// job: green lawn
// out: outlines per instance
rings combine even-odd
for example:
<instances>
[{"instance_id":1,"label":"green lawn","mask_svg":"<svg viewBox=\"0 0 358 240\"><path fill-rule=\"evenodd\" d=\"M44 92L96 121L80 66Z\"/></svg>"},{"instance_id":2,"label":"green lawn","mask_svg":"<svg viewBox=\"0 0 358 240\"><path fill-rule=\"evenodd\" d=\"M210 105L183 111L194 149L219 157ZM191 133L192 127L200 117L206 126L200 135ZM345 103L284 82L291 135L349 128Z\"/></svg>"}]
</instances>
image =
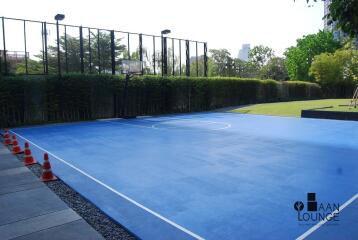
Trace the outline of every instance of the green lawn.
<instances>
[{"instance_id":1,"label":"green lawn","mask_svg":"<svg viewBox=\"0 0 358 240\"><path fill-rule=\"evenodd\" d=\"M346 105L350 104L350 99L327 99L323 100L299 101L288 102L270 103L250 105L250 106L243 107L233 110L233 112L255 114L269 115L284 116L290 116L301 117L301 110L319 108L333 106L333 108L324 109L324 110L337 111L353 111L358 112L358 108L341 107L338 105Z\"/></svg>"},{"instance_id":2,"label":"green lawn","mask_svg":"<svg viewBox=\"0 0 358 240\"><path fill-rule=\"evenodd\" d=\"M358 105L357 108L353 108L348 106L335 106L332 108L323 109L321 110L328 111L339 111L354 112L358 112Z\"/></svg>"}]
</instances>

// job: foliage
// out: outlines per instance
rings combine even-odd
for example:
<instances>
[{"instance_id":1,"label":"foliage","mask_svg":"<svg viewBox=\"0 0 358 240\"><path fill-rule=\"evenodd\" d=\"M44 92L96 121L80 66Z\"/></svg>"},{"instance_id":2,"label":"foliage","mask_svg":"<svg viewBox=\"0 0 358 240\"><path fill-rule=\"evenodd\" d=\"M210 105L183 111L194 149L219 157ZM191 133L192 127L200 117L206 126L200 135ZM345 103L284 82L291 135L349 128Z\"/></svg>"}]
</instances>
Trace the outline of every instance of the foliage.
<instances>
[{"instance_id":1,"label":"foliage","mask_svg":"<svg viewBox=\"0 0 358 240\"><path fill-rule=\"evenodd\" d=\"M270 48L266 46L260 45L258 46L256 46L250 50L249 55L249 61L253 63L259 67L261 69L273 56L274 58L274 51Z\"/></svg>"},{"instance_id":2,"label":"foliage","mask_svg":"<svg viewBox=\"0 0 358 240\"><path fill-rule=\"evenodd\" d=\"M260 75L262 79L266 79L281 80L281 81L290 79L289 78L287 69L285 65L285 59L278 57L272 57L265 66L263 66L260 72Z\"/></svg>"},{"instance_id":3,"label":"foliage","mask_svg":"<svg viewBox=\"0 0 358 240\"><path fill-rule=\"evenodd\" d=\"M234 61L230 53L227 49L210 49L209 51L211 54L211 58L213 62L213 75L216 76L233 76L234 74L234 64L233 66Z\"/></svg>"},{"instance_id":4,"label":"foliage","mask_svg":"<svg viewBox=\"0 0 358 240\"><path fill-rule=\"evenodd\" d=\"M332 1L329 7L330 11L330 15L328 17L337 22L337 26L352 37L357 37L358 35L358 0L332 0Z\"/></svg>"},{"instance_id":5,"label":"foliage","mask_svg":"<svg viewBox=\"0 0 358 240\"><path fill-rule=\"evenodd\" d=\"M288 48L284 54L286 57L286 65L290 79L295 79L313 81L314 79L309 76L309 69L313 60L314 56L318 55L325 52L331 53L340 48L340 43L333 39L333 34L329 32L325 31L320 31L316 34L311 34L297 40L296 46Z\"/></svg>"},{"instance_id":6,"label":"foliage","mask_svg":"<svg viewBox=\"0 0 358 240\"><path fill-rule=\"evenodd\" d=\"M0 127L39 123L74 121L135 115L147 115L210 110L217 108L260 102L269 102L281 100L316 98L320 96L320 87L314 84L298 82L281 83L271 80L244 79L224 77L208 78L167 77L149 76L135 77L129 82L127 98L124 102L124 76L102 75L66 74L61 78L55 75L43 76L23 76L3 77L0 81Z\"/></svg>"},{"instance_id":7,"label":"foliage","mask_svg":"<svg viewBox=\"0 0 358 240\"><path fill-rule=\"evenodd\" d=\"M30 73L39 73L39 74L43 72L43 68L44 68L43 64L39 62L34 60L28 59L27 65L29 74ZM26 72L26 65L24 60L22 63L16 65L16 68L15 73L18 74L25 74Z\"/></svg>"},{"instance_id":8,"label":"foliage","mask_svg":"<svg viewBox=\"0 0 358 240\"><path fill-rule=\"evenodd\" d=\"M252 78L256 78L260 76L260 71L263 66L274 56L274 52L271 48L260 45L261 46L255 46L250 52L250 60L246 62L237 58L232 58L230 52L226 49L212 49L209 51L211 55L209 59L209 76L224 76L229 77Z\"/></svg>"},{"instance_id":9,"label":"foliage","mask_svg":"<svg viewBox=\"0 0 358 240\"><path fill-rule=\"evenodd\" d=\"M259 76L259 73L260 69L258 65L250 61L247 62L239 59L234 59L234 75L241 78L254 78Z\"/></svg>"},{"instance_id":10,"label":"foliage","mask_svg":"<svg viewBox=\"0 0 358 240\"><path fill-rule=\"evenodd\" d=\"M198 62L194 61L190 64L190 76L195 77L197 76L197 67L198 69L199 76L204 76L204 59L202 56L198 58ZM214 76L213 73L214 69L213 66L213 62L211 58L208 58L208 63L207 61L208 66L206 67L208 67L207 72L208 70L208 76L210 77ZM183 65L182 68L182 74L185 75L185 65Z\"/></svg>"},{"instance_id":11,"label":"foliage","mask_svg":"<svg viewBox=\"0 0 358 240\"><path fill-rule=\"evenodd\" d=\"M89 47L89 41L83 41L83 47L84 53L83 57L84 61L85 72L89 72L91 67L93 72L100 70L106 73L111 72L111 38L109 33L99 32L99 34L91 32L91 44ZM65 71L67 67L69 72L81 72L80 51L80 40L78 37L74 37L67 34L66 36L60 36L60 47L61 67L62 71ZM58 68L57 55L57 46L50 46L48 48L48 53L49 73L56 73ZM125 45L121 45L121 39L115 39L115 52L116 66L119 67L119 60L120 56L127 58L128 56ZM42 53L36 56L37 58L42 59ZM65 43L67 39L67 47ZM67 48L67 56L65 53ZM68 65L66 65L66 57Z\"/></svg>"},{"instance_id":12,"label":"foliage","mask_svg":"<svg viewBox=\"0 0 358 240\"><path fill-rule=\"evenodd\" d=\"M315 58L310 69L310 73L317 79L317 81L323 84L335 83L344 81L345 82L349 82L358 81L358 51L350 49L351 50L338 50L332 54L328 53L324 53L317 56Z\"/></svg>"},{"instance_id":13,"label":"foliage","mask_svg":"<svg viewBox=\"0 0 358 240\"><path fill-rule=\"evenodd\" d=\"M358 35L358 0L331 0L329 7L330 15L326 16L325 17L337 23L337 27L341 29L352 37L357 37ZM306 0L308 4L310 0ZM318 1L316 0L312 0L316 2Z\"/></svg>"}]
</instances>

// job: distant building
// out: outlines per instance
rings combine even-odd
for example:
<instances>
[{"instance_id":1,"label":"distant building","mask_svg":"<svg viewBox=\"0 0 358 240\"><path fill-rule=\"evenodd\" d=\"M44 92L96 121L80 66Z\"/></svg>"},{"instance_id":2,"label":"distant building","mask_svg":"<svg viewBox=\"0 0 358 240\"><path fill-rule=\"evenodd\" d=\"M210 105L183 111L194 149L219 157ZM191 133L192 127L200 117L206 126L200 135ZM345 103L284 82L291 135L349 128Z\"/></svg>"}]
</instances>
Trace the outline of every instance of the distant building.
<instances>
[{"instance_id":1,"label":"distant building","mask_svg":"<svg viewBox=\"0 0 358 240\"><path fill-rule=\"evenodd\" d=\"M25 52L21 51L6 51L6 60L10 63L15 63L15 64L23 62L25 59ZM4 50L0 50L0 58L3 62L4 56ZM26 57L29 58L29 54L30 53L26 52Z\"/></svg>"},{"instance_id":2,"label":"distant building","mask_svg":"<svg viewBox=\"0 0 358 240\"><path fill-rule=\"evenodd\" d=\"M331 2L331 0L327 0L325 1L324 2L324 16L325 16L330 13L329 8L329 6ZM328 19L326 18L324 18L324 29L326 30L330 30L328 31L332 30L332 25L330 25Z\"/></svg>"},{"instance_id":3,"label":"distant building","mask_svg":"<svg viewBox=\"0 0 358 240\"><path fill-rule=\"evenodd\" d=\"M240 48L238 58L244 61L248 61L249 60L250 44L243 44L241 50Z\"/></svg>"},{"instance_id":4,"label":"distant building","mask_svg":"<svg viewBox=\"0 0 358 240\"><path fill-rule=\"evenodd\" d=\"M347 34L343 33L340 29L337 28L337 26L336 22L329 19L325 17L324 20L324 29L327 31L331 31L333 34L335 40L340 41L346 37L347 37ZM331 0L328 0L324 1L324 16L326 16L330 13L329 6L331 4Z\"/></svg>"}]
</instances>

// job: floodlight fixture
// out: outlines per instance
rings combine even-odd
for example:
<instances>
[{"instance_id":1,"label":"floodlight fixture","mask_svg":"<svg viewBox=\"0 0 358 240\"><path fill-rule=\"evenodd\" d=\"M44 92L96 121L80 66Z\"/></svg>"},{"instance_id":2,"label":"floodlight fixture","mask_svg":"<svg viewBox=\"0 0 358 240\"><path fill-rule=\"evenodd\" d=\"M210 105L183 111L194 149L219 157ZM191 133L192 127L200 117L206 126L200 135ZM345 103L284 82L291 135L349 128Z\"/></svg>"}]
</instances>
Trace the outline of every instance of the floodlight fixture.
<instances>
[{"instance_id":1,"label":"floodlight fixture","mask_svg":"<svg viewBox=\"0 0 358 240\"><path fill-rule=\"evenodd\" d=\"M167 29L163 30L162 29L161 34L164 35L171 33L171 30Z\"/></svg>"},{"instance_id":2,"label":"floodlight fixture","mask_svg":"<svg viewBox=\"0 0 358 240\"><path fill-rule=\"evenodd\" d=\"M65 15L63 14L56 14L55 16L55 20L58 21L62 21L65 17Z\"/></svg>"}]
</instances>

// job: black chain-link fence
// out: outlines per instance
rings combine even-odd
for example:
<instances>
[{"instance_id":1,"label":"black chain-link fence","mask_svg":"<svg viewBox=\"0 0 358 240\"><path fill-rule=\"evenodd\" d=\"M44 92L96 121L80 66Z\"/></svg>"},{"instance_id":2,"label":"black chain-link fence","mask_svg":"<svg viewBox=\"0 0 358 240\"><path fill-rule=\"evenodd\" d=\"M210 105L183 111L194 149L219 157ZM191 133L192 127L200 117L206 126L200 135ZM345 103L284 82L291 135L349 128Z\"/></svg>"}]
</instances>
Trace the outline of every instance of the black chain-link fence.
<instances>
[{"instance_id":1,"label":"black chain-link fence","mask_svg":"<svg viewBox=\"0 0 358 240\"><path fill-rule=\"evenodd\" d=\"M20 74L30 75L72 73L80 73L101 74L105 73L120 74L120 63L122 59L142 60L143 74L148 74L174 76L207 76L208 69L207 58L207 44L203 42L169 37L165 35L154 35L88 27L57 23L2 17L1 16L0 33L0 71L3 75Z\"/></svg>"}]
</instances>

